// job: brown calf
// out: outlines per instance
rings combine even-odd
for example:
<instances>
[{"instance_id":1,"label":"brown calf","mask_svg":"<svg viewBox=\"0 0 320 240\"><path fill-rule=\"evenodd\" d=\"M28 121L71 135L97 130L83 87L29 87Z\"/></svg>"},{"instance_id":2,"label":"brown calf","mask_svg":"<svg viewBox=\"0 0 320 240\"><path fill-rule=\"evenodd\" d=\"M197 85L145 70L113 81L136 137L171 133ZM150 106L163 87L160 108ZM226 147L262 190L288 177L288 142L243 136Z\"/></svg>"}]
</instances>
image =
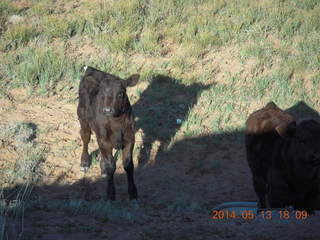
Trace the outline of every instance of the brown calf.
<instances>
[{"instance_id":1,"label":"brown calf","mask_svg":"<svg viewBox=\"0 0 320 240\"><path fill-rule=\"evenodd\" d=\"M135 140L134 123L134 116L132 110L126 91L126 87L134 86L139 80L139 75L135 74L124 81L118 77L98 70L91 67L86 67L85 73L81 80L79 88L79 102L77 112L81 127L80 133L83 143L83 150L81 158L81 167L86 172L89 166L89 160L88 145L92 131L95 132L101 154L100 168L102 176L107 178L108 185L107 188L107 199L111 200L115 200L115 190L113 177L116 167L115 159L112 154L112 149L118 149L122 150L122 159L124 168L127 174L128 184L128 192L131 199L137 199L137 190L134 181L134 168L132 156Z\"/></svg>"}]
</instances>

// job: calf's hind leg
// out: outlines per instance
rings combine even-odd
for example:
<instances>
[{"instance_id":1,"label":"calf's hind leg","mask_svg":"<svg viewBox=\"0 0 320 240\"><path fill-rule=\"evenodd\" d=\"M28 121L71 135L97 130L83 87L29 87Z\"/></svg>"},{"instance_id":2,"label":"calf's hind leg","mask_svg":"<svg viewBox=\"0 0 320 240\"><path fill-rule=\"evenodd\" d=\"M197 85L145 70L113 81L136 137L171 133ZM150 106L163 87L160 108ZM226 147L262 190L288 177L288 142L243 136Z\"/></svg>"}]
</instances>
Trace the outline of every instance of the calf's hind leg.
<instances>
[{"instance_id":1,"label":"calf's hind leg","mask_svg":"<svg viewBox=\"0 0 320 240\"><path fill-rule=\"evenodd\" d=\"M130 143L131 144L127 144L123 150L122 158L123 162L123 165L127 175L128 186L128 190L129 198L132 199L137 199L137 191L136 186L134 182L134 168L132 156L133 148L134 144Z\"/></svg>"},{"instance_id":2,"label":"calf's hind leg","mask_svg":"<svg viewBox=\"0 0 320 240\"><path fill-rule=\"evenodd\" d=\"M81 128L80 132L81 138L83 142L83 149L81 157L81 162L80 166L82 171L87 172L90 164L90 159L88 151L88 146L90 139L91 135L91 131L90 127L88 123L81 120L80 121L79 119Z\"/></svg>"}]
</instances>

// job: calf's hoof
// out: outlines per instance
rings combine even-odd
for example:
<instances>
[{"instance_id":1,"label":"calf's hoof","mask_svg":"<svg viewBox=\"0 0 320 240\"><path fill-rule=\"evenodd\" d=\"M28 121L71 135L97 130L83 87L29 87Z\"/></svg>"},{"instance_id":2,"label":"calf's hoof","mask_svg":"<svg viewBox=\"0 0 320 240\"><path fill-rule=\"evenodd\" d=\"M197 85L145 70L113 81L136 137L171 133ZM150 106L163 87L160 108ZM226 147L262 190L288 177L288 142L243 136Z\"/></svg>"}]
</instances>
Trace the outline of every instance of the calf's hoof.
<instances>
[{"instance_id":1,"label":"calf's hoof","mask_svg":"<svg viewBox=\"0 0 320 240\"><path fill-rule=\"evenodd\" d=\"M107 201L115 201L115 196L111 197L107 197L107 199L106 197Z\"/></svg>"},{"instance_id":2,"label":"calf's hoof","mask_svg":"<svg viewBox=\"0 0 320 240\"><path fill-rule=\"evenodd\" d=\"M80 170L84 172L85 173L87 173L89 169L90 163L90 157L88 156L82 156L81 159Z\"/></svg>"},{"instance_id":3,"label":"calf's hoof","mask_svg":"<svg viewBox=\"0 0 320 240\"><path fill-rule=\"evenodd\" d=\"M138 198L138 197L137 193L133 194L130 194L129 197L130 200L137 200Z\"/></svg>"},{"instance_id":4,"label":"calf's hoof","mask_svg":"<svg viewBox=\"0 0 320 240\"><path fill-rule=\"evenodd\" d=\"M135 186L134 186L133 190L129 191L129 199L132 200L136 200L138 197L137 190Z\"/></svg>"},{"instance_id":5,"label":"calf's hoof","mask_svg":"<svg viewBox=\"0 0 320 240\"><path fill-rule=\"evenodd\" d=\"M115 199L115 194L108 194L107 192L106 200L109 201L114 201Z\"/></svg>"},{"instance_id":6,"label":"calf's hoof","mask_svg":"<svg viewBox=\"0 0 320 240\"><path fill-rule=\"evenodd\" d=\"M82 172L87 173L89 169L89 167L80 167L80 169Z\"/></svg>"}]
</instances>

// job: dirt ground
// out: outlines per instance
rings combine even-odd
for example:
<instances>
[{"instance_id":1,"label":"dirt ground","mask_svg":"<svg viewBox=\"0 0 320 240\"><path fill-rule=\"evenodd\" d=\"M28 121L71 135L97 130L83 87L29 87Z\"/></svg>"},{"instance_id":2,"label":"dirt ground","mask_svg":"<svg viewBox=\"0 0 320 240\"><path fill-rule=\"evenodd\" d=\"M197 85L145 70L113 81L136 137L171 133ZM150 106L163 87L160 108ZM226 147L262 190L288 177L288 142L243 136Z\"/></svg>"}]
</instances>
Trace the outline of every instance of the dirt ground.
<instances>
[{"instance_id":1,"label":"dirt ground","mask_svg":"<svg viewBox=\"0 0 320 240\"><path fill-rule=\"evenodd\" d=\"M128 202L126 177L120 161L117 162L117 169L115 177L117 199L113 205L125 213L127 208L132 215L125 217L105 217L98 214L87 213L75 207L70 207L72 200L83 200L88 205L94 206L104 202L106 184L100 177L99 163L94 163L85 177L80 170L80 157L82 145L79 134L79 126L76 114L77 101L66 94L52 97L30 97L22 90L14 90L11 99L0 99L0 125L16 121L31 122L37 126L37 135L36 142L47 149L46 160L40 165L43 175L35 188L31 198L38 200L25 212L24 225L24 239L67 240L97 239L247 239L320 239L320 217L316 215L305 220L285 220L281 221L265 220L245 221L241 219L213 220L209 214L211 209L219 203L234 201L257 201L251 182L251 175L246 162L242 133L215 134L177 140L170 148L163 147L180 126L172 126L173 131L165 136L153 137L145 137L151 130L141 124L137 126L137 141L134 160L135 168L135 179L139 196L138 203ZM10 161L14 159L15 155L2 148L0 152L2 160ZM164 124L156 127L155 131L164 133L171 126ZM89 147L91 153L97 150L96 138L93 137ZM69 206L51 207L55 203L59 203L69 201ZM143 103L137 111L138 113L146 109Z\"/></svg>"}]
</instances>

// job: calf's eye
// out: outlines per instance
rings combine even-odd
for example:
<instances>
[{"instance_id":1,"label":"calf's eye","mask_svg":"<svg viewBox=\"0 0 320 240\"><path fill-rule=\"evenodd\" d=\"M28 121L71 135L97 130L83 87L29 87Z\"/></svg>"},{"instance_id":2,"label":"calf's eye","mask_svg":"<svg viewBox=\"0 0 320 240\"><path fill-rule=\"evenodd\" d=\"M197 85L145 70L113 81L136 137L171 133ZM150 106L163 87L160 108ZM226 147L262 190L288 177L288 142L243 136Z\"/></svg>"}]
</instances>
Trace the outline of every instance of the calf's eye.
<instances>
[{"instance_id":1,"label":"calf's eye","mask_svg":"<svg viewBox=\"0 0 320 240\"><path fill-rule=\"evenodd\" d=\"M122 98L124 95L122 92L120 93L118 93L117 97Z\"/></svg>"}]
</instances>

